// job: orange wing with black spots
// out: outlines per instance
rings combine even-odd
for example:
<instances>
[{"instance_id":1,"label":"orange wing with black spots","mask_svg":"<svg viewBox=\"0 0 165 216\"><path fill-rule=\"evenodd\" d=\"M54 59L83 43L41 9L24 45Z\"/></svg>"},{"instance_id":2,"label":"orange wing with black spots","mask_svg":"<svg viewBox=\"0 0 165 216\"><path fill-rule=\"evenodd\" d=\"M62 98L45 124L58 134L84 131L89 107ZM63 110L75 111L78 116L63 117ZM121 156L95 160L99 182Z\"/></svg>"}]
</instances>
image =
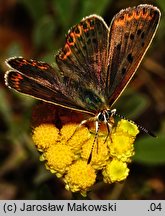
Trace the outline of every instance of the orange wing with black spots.
<instances>
[{"instance_id":1,"label":"orange wing with black spots","mask_svg":"<svg viewBox=\"0 0 165 216\"><path fill-rule=\"evenodd\" d=\"M90 16L85 18L78 24L71 28L71 29L66 37L66 41L64 47L61 49L56 57L56 61L59 68L65 75L72 77L77 80L83 82L84 80L84 84L88 88L94 89L99 95L104 95L103 89L105 89L107 68L108 68L108 45L109 41L108 36L108 28L106 24L102 18L95 15Z\"/></svg>"},{"instance_id":2,"label":"orange wing with black spots","mask_svg":"<svg viewBox=\"0 0 165 216\"><path fill-rule=\"evenodd\" d=\"M27 60L21 57L12 58L7 60L7 64L10 66L11 70L5 73L5 82L8 87L25 94L30 95L36 98L44 101L50 103L71 109L79 111L88 113L92 115L101 105L103 103L101 99L91 90L86 89L81 82L74 80L70 77L62 75L56 70L46 63L33 60Z\"/></svg>"},{"instance_id":3,"label":"orange wing with black spots","mask_svg":"<svg viewBox=\"0 0 165 216\"><path fill-rule=\"evenodd\" d=\"M112 105L120 95L127 85L136 71L154 36L160 19L160 13L159 9L153 6L149 5L139 5L139 6L122 10L113 18L110 28L110 32L109 41L110 45L109 52L109 67L107 72L106 87L106 94L109 99L109 106L113 106Z\"/></svg>"}]
</instances>

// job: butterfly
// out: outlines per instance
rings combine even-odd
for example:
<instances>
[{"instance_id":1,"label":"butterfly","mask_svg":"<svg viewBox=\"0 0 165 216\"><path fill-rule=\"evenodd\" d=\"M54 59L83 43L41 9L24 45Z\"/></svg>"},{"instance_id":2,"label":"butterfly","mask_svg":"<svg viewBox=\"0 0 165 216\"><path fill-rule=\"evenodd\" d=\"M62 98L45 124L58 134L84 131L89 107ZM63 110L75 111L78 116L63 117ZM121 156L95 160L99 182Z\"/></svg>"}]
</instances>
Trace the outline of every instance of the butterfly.
<instances>
[{"instance_id":1,"label":"butterfly","mask_svg":"<svg viewBox=\"0 0 165 216\"><path fill-rule=\"evenodd\" d=\"M5 82L8 87L46 102L70 109L86 113L92 117L81 122L80 125L90 121L95 121L96 125L96 133L98 132L99 124L103 122L107 126L108 134L111 128L110 118L116 114L116 109L112 109L112 107L127 85L135 73L154 36L158 26L161 14L158 8L151 5L143 4L138 6L122 10L114 16L109 28L103 18L97 15L93 15L83 18L81 22L71 28L67 34L65 44L56 56L56 63L57 67L55 68L44 62L33 60L28 60L22 57L16 57L7 59L6 63L11 69L5 73ZM149 133L145 128L139 127L143 130Z\"/></svg>"}]
</instances>

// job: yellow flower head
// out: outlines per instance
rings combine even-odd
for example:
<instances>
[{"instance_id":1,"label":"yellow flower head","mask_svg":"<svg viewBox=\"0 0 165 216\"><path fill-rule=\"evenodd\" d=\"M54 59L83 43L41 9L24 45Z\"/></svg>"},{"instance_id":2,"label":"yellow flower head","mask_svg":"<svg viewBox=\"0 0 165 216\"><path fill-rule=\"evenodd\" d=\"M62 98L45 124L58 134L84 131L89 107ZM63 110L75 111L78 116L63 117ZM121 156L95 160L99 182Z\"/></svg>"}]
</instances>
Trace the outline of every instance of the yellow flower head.
<instances>
[{"instance_id":1,"label":"yellow flower head","mask_svg":"<svg viewBox=\"0 0 165 216\"><path fill-rule=\"evenodd\" d=\"M112 159L114 160L108 162L105 168L102 173L103 174L103 178L104 182L109 183L118 182L124 180L128 176L129 170L127 167L127 164L119 160L115 159Z\"/></svg>"},{"instance_id":2,"label":"yellow flower head","mask_svg":"<svg viewBox=\"0 0 165 216\"><path fill-rule=\"evenodd\" d=\"M139 128L138 130L137 124L136 126L133 122L122 119L122 120L119 121L117 126L115 130L117 131L115 132L121 132L125 133L124 132L133 137L135 137L139 132Z\"/></svg>"},{"instance_id":3,"label":"yellow flower head","mask_svg":"<svg viewBox=\"0 0 165 216\"><path fill-rule=\"evenodd\" d=\"M105 136L101 136L97 138L99 139L94 143L95 135L93 134L91 134L91 138L85 143L84 144L82 147L81 157L87 161L88 161L89 158L91 153L92 153L91 158L91 164L94 168L98 170L103 168L106 164L108 159L109 159L109 150L106 142L105 141L106 137ZM92 148L93 146L93 150Z\"/></svg>"},{"instance_id":4,"label":"yellow flower head","mask_svg":"<svg viewBox=\"0 0 165 216\"><path fill-rule=\"evenodd\" d=\"M59 139L59 130L52 124L41 124L40 126L36 127L33 131L33 133L32 138L38 149L38 150L43 151L48 148L48 147L57 143Z\"/></svg>"},{"instance_id":5,"label":"yellow flower head","mask_svg":"<svg viewBox=\"0 0 165 216\"><path fill-rule=\"evenodd\" d=\"M80 122L84 119L82 115L77 115L77 119L74 112L70 112L56 111L50 106L50 107L56 114L57 122L53 120L53 116L51 119L47 113L46 117L42 116L43 122L39 124L39 115L37 115L37 121L34 120L36 126L33 131L33 139L36 146L42 153L40 159L45 162L46 168L48 169L58 177L61 177L64 181L66 185L66 189L75 192L79 191L84 197L89 189L92 187L95 182L97 174L101 174L100 169L102 172L103 181L107 183L120 182L127 178L129 171L127 166L130 161L134 153L134 147L133 145L135 138L139 131L136 125L128 121L124 120L119 121L117 125L113 125L112 129L108 135L107 126L103 123L101 123L97 135L95 131L95 122L85 125L80 126ZM111 123L113 124L114 120L111 116Z\"/></svg>"},{"instance_id":6,"label":"yellow flower head","mask_svg":"<svg viewBox=\"0 0 165 216\"><path fill-rule=\"evenodd\" d=\"M71 147L72 151L76 153L76 152L80 152L81 149L84 142L88 140L90 136L90 133L87 127L82 126L80 128L78 124L75 124L71 123L73 124L68 124L64 125L60 131L61 137L61 143L66 144Z\"/></svg>"},{"instance_id":7,"label":"yellow flower head","mask_svg":"<svg viewBox=\"0 0 165 216\"><path fill-rule=\"evenodd\" d=\"M139 132L139 131L136 125L130 122L125 120L121 120L120 122L119 120L117 127L113 129L113 131L111 135L110 141L108 144L110 151L110 155L113 157L115 157L125 162L130 162L130 158L134 155L134 148L133 144L135 139L135 137Z\"/></svg>"},{"instance_id":8,"label":"yellow flower head","mask_svg":"<svg viewBox=\"0 0 165 216\"><path fill-rule=\"evenodd\" d=\"M52 173L57 173L56 175L59 177L61 177L66 171L71 164L74 158L74 154L69 146L60 144L55 144L57 145L51 145L43 155L44 159L48 162L46 163L48 170L49 168Z\"/></svg>"},{"instance_id":9,"label":"yellow flower head","mask_svg":"<svg viewBox=\"0 0 165 216\"><path fill-rule=\"evenodd\" d=\"M82 195L85 195L87 190L94 184L96 178L96 174L94 169L91 165L86 163L86 161L78 160L78 161L70 166L67 173L64 178L64 180L66 184L66 189L71 191L74 192L80 191Z\"/></svg>"}]
</instances>

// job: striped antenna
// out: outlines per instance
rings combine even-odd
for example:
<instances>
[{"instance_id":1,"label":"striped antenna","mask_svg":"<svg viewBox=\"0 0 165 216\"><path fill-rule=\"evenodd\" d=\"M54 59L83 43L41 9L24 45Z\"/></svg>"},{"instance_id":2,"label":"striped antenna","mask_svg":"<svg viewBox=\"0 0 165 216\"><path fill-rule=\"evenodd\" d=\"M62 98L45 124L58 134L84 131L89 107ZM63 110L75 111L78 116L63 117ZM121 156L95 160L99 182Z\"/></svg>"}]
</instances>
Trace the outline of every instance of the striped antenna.
<instances>
[{"instance_id":1,"label":"striped antenna","mask_svg":"<svg viewBox=\"0 0 165 216\"><path fill-rule=\"evenodd\" d=\"M135 123L135 122L126 118L124 118L126 117L117 113L114 114L114 115L120 118L128 121L136 125L140 130L145 132L147 134L153 137L157 137L155 134L144 127Z\"/></svg>"}]
</instances>

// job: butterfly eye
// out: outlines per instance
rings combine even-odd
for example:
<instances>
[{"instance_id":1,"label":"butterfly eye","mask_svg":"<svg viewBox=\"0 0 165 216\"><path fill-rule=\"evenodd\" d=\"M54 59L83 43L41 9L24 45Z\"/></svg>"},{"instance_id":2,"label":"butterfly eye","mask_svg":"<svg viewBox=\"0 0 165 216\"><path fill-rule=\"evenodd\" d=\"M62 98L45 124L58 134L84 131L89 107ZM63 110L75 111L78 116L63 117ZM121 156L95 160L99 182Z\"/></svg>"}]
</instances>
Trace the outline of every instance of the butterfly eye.
<instances>
[{"instance_id":1,"label":"butterfly eye","mask_svg":"<svg viewBox=\"0 0 165 216\"><path fill-rule=\"evenodd\" d=\"M104 120L104 116L102 112L100 112L98 116L98 120L103 122Z\"/></svg>"}]
</instances>

